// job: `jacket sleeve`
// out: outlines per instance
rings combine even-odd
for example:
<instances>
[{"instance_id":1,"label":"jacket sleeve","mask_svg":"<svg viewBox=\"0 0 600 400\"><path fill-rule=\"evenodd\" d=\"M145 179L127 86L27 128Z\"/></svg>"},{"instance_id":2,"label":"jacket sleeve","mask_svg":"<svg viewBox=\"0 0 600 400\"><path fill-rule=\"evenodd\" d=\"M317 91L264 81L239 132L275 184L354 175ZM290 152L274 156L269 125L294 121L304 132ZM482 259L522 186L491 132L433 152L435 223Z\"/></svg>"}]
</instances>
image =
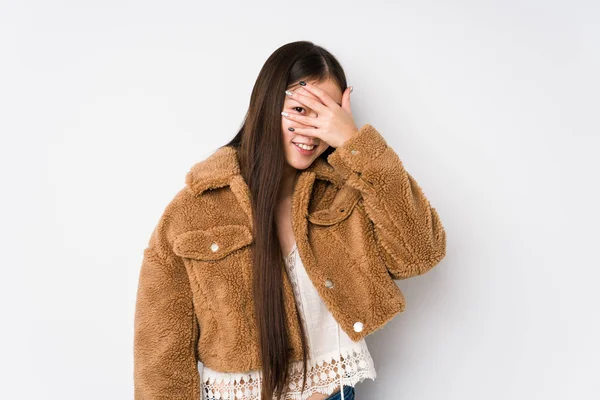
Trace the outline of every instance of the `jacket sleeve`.
<instances>
[{"instance_id":1,"label":"jacket sleeve","mask_svg":"<svg viewBox=\"0 0 600 400\"><path fill-rule=\"evenodd\" d=\"M196 346L199 336L199 328L193 306L189 280L181 258L173 254L167 242L163 223L159 223L152 233L148 245L144 250L143 259L139 276L134 322L134 400L180 399L185 400L200 400L199 376Z\"/></svg>"},{"instance_id":2,"label":"jacket sleeve","mask_svg":"<svg viewBox=\"0 0 600 400\"><path fill-rule=\"evenodd\" d=\"M390 276L395 280L404 279L425 273L440 262L445 257L446 245L446 235L436 209L431 206L423 191L411 175L405 170L399 157L375 128L369 124L364 124L357 133L332 152L328 157L328 162L343 176L345 183L360 191L365 209L371 221L379 252L386 264Z\"/></svg>"}]
</instances>

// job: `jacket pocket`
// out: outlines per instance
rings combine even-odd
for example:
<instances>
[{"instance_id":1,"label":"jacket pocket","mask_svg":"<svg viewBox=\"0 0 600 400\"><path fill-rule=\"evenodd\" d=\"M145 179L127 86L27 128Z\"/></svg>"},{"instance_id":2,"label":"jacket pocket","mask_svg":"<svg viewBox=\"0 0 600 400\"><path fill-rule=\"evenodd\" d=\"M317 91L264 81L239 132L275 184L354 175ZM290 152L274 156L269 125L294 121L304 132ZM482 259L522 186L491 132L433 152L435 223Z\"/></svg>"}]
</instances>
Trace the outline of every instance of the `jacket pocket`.
<instances>
[{"instance_id":1,"label":"jacket pocket","mask_svg":"<svg viewBox=\"0 0 600 400\"><path fill-rule=\"evenodd\" d=\"M347 185L344 185L335 196L331 204L325 209L319 210L309 214L308 219L312 224L324 226L333 225L345 220L352 212L361 197L361 192Z\"/></svg>"},{"instance_id":2,"label":"jacket pocket","mask_svg":"<svg viewBox=\"0 0 600 400\"><path fill-rule=\"evenodd\" d=\"M173 247L174 253L182 257L208 261L219 260L236 251L252 243L253 239L250 228L244 225L225 225L221 226L217 226L204 230L193 230L181 234L174 240Z\"/></svg>"}]
</instances>

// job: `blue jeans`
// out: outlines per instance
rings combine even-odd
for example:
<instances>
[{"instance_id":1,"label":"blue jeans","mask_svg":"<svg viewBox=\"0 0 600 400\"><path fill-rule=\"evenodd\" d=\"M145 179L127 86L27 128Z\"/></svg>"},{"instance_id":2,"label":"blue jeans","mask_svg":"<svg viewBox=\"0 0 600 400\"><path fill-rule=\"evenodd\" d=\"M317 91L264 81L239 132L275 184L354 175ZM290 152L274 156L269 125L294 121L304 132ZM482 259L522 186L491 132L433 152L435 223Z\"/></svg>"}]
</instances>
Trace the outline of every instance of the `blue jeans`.
<instances>
[{"instance_id":1,"label":"blue jeans","mask_svg":"<svg viewBox=\"0 0 600 400\"><path fill-rule=\"evenodd\" d=\"M355 390L353 386L348 386L344 385L343 387L344 395L344 400L354 400L355 398ZM338 392L333 394L325 399L326 400L341 400L341 393L339 390Z\"/></svg>"}]
</instances>

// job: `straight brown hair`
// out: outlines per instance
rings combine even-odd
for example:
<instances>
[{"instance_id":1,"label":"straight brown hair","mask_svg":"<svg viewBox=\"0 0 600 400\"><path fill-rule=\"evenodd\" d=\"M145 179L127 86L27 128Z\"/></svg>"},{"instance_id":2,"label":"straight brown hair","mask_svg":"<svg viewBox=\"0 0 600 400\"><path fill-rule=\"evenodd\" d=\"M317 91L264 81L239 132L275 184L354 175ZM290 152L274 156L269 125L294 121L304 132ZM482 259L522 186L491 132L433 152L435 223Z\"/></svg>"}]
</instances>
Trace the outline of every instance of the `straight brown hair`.
<instances>
[{"instance_id":1,"label":"straight brown hair","mask_svg":"<svg viewBox=\"0 0 600 400\"><path fill-rule=\"evenodd\" d=\"M337 83L342 92L346 91L347 81L341 65L331 53L309 41L296 41L280 47L270 55L259 72L252 91L248 109L241 128L232 140L221 147L232 146L238 150L241 173L250 189L253 215L253 295L258 334L262 374L261 400L272 400L274 393L280 400L287 386L289 364L291 359L288 353L290 344L285 311L283 289L284 258L277 235L275 213L284 167L286 162L283 147L281 114L285 98L285 90L298 84L300 80L321 82L329 78ZM303 375L302 392L305 390L308 346L303 324L297 319L301 334L304 371ZM326 158L335 148L329 147L319 157ZM300 313L296 307L297 318Z\"/></svg>"}]
</instances>

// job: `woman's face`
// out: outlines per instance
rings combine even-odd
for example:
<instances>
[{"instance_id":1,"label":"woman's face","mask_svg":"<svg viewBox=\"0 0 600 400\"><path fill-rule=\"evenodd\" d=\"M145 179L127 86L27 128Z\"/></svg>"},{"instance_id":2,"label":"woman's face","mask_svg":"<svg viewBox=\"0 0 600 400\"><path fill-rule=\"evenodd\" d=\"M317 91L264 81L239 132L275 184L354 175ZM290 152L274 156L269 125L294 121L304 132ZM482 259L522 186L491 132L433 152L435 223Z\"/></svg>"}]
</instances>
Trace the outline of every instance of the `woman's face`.
<instances>
[{"instance_id":1,"label":"woman's face","mask_svg":"<svg viewBox=\"0 0 600 400\"><path fill-rule=\"evenodd\" d=\"M282 130L284 150L287 163L292 167L296 169L304 169L310 166L315 159L327 149L330 145L316 137L307 136L289 130L288 127L309 128L307 126L282 116ZM313 117L317 116L316 112L305 105L284 94L285 98L283 111L286 111L291 114L296 114ZM318 87L326 92L341 106L342 93L339 87L330 78L322 82L306 81ZM300 90L301 93L318 101L320 101L317 97L306 90ZM293 92L303 87L296 84L287 88ZM297 144L311 145L309 147L303 146L307 149L301 149Z\"/></svg>"}]
</instances>

